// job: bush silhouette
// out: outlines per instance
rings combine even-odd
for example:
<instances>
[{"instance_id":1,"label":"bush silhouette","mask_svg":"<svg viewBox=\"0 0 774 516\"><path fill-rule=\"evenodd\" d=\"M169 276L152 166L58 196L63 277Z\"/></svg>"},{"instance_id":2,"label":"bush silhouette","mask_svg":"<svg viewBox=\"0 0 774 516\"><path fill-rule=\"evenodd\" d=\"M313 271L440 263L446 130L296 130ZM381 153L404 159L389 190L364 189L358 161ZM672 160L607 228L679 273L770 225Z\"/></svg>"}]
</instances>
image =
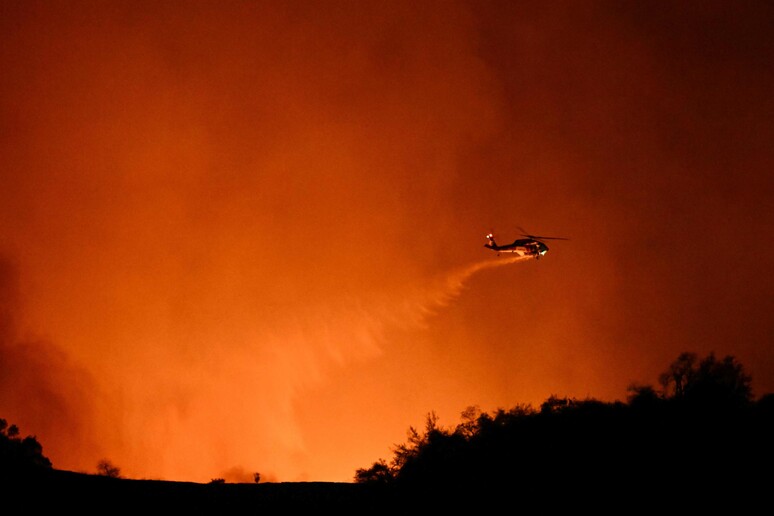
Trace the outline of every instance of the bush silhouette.
<instances>
[{"instance_id":1,"label":"bush silhouette","mask_svg":"<svg viewBox=\"0 0 774 516\"><path fill-rule=\"evenodd\" d=\"M51 469L52 465L50 460L43 455L41 445L33 435L21 439L18 427L14 424L9 425L5 419L0 418L0 467L5 473L12 472L26 472Z\"/></svg>"},{"instance_id":2,"label":"bush silhouette","mask_svg":"<svg viewBox=\"0 0 774 516\"><path fill-rule=\"evenodd\" d=\"M537 410L527 404L487 414L472 406L462 413L462 422L453 429L439 428L435 414L429 413L423 433L410 426L406 443L395 446L392 461L378 460L371 468L357 469L354 482L390 484L414 496L456 492L486 497L506 491L551 494L555 489L582 497L603 485L620 493L644 493L678 488L688 481L734 489L754 482L756 468L768 468L773 457L770 435L774 435L774 395L765 395L757 403L752 400L750 378L732 356L718 361L712 354L701 360L694 354L682 353L660 377L662 392L648 385L630 386L628 402L604 402L591 398L579 400L551 395Z\"/></svg>"}]
</instances>

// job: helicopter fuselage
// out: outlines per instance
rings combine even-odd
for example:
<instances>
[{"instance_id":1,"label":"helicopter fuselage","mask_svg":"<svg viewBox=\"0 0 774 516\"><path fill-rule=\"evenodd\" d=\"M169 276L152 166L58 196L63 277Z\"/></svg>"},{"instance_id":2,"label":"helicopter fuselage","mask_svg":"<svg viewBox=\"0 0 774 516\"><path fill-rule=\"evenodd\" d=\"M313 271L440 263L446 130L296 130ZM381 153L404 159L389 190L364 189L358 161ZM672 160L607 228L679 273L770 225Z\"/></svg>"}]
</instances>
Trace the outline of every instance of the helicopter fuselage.
<instances>
[{"instance_id":1,"label":"helicopter fuselage","mask_svg":"<svg viewBox=\"0 0 774 516\"><path fill-rule=\"evenodd\" d=\"M519 239L510 244L504 245L497 245L493 237L488 236L489 243L485 244L486 247L495 251L499 254L502 253L514 253L523 256L534 257L537 259L546 254L548 247L545 243L532 239Z\"/></svg>"},{"instance_id":2,"label":"helicopter fuselage","mask_svg":"<svg viewBox=\"0 0 774 516\"><path fill-rule=\"evenodd\" d=\"M498 245L492 233L486 235L487 242L486 247L495 251L499 254L502 253L513 253L525 257L533 257L537 259L546 254L548 250L548 246L542 241L547 239L556 240L568 240L568 238L562 237L553 237L537 236L525 233L522 231L522 236L527 237L523 239L518 239L507 245Z\"/></svg>"}]
</instances>

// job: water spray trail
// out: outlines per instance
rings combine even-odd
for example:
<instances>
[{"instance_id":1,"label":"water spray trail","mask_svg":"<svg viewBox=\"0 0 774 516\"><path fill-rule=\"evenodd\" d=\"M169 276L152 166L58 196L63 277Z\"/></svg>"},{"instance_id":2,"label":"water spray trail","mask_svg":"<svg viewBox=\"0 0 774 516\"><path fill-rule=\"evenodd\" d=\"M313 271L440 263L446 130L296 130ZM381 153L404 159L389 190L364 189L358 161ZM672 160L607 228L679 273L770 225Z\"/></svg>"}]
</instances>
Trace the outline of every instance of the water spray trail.
<instances>
[{"instance_id":1,"label":"water spray trail","mask_svg":"<svg viewBox=\"0 0 774 516\"><path fill-rule=\"evenodd\" d=\"M392 322L402 327L424 327L428 318L434 315L438 310L447 306L457 298L465 287L468 280L476 273L483 270L507 265L531 259L531 257L515 256L502 259L487 259L453 270L434 279L424 286L415 288L411 291L404 293L401 309L393 312Z\"/></svg>"},{"instance_id":2,"label":"water spray trail","mask_svg":"<svg viewBox=\"0 0 774 516\"><path fill-rule=\"evenodd\" d=\"M464 286L466 281L474 274L482 270L506 265L531 259L530 257L522 256L516 256L514 257L506 258L499 260L484 260L454 271L447 276L446 282L449 290L448 295L452 298L458 296Z\"/></svg>"}]
</instances>

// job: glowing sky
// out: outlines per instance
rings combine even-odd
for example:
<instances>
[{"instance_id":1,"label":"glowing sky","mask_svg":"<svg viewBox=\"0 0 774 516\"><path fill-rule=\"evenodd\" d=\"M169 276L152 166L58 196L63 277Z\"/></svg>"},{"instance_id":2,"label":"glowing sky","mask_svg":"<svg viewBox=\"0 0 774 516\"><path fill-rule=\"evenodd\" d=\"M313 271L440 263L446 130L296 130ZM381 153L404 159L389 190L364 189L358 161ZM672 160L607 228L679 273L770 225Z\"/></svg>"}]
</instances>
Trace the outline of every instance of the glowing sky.
<instances>
[{"instance_id":1,"label":"glowing sky","mask_svg":"<svg viewBox=\"0 0 774 516\"><path fill-rule=\"evenodd\" d=\"M98 459L108 458L129 478L252 481L254 471L269 481L352 481L356 469L392 456L391 449L434 410L442 426L454 426L470 404L487 411L563 396L625 399L629 383L651 384L682 351L735 357L752 377L755 396L774 391L774 212L773 5L769 2L459 2L1 1L0 6L0 416L38 438L56 468L95 472ZM519 226L535 234L563 236L542 260L516 261L483 248L490 230L502 244L519 237Z\"/></svg>"}]
</instances>

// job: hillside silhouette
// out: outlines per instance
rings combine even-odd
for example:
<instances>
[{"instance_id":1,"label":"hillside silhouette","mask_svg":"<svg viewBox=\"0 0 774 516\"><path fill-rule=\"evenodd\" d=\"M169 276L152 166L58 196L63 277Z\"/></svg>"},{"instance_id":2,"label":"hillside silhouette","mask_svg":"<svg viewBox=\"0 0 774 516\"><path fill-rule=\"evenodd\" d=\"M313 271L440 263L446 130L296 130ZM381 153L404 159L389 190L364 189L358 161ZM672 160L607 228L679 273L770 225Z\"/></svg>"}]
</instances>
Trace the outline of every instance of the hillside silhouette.
<instances>
[{"instance_id":1,"label":"hillside silhouette","mask_svg":"<svg viewBox=\"0 0 774 516\"><path fill-rule=\"evenodd\" d=\"M55 470L35 437L20 438L19 428L0 419L0 474L11 498L19 496L26 508L69 507L85 511L119 507L143 510L161 505L190 512L224 512L249 510L334 509L371 513L410 513L413 509L472 508L497 511L503 506L523 509L540 506L549 509L582 507L611 511L727 509L739 510L769 503L774 455L774 393L753 398L750 377L732 356L717 360L713 353L701 359L694 353L683 353L659 376L659 390L649 385L630 385L626 401L607 402L551 396L536 408L526 404L486 413L473 406L466 409L456 427L442 428L433 412L428 413L424 430L409 427L407 442L393 447L393 457L354 471L353 483L322 482L233 484L215 481L208 484L120 478L118 468L105 461L99 465L100 475Z\"/></svg>"}]
</instances>

